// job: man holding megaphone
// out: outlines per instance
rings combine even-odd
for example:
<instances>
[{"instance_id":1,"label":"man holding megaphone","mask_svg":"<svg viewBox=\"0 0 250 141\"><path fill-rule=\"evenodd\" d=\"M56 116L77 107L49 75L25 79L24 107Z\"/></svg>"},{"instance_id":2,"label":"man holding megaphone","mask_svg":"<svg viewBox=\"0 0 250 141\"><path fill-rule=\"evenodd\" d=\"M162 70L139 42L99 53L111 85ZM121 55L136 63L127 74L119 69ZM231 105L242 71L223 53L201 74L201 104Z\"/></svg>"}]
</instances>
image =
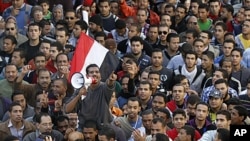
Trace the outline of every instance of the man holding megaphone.
<instances>
[{"instance_id":1,"label":"man holding megaphone","mask_svg":"<svg viewBox=\"0 0 250 141\"><path fill-rule=\"evenodd\" d=\"M78 94L73 96L70 101L66 104L65 109L67 113L72 111L76 106L76 105L80 104L80 107L78 115L79 117L79 130L82 130L84 123L88 120L95 120L98 126L99 127L104 124L109 123L112 121L112 116L110 112L109 111L109 103L114 90L115 90L115 84L117 79L117 75L112 72L106 82L101 82L101 78L100 69L96 64L91 64L86 67L86 76L95 80L95 83L91 83L89 87L87 88L84 86L80 89ZM81 99L82 94L83 95L87 96L82 100Z\"/></svg>"}]
</instances>

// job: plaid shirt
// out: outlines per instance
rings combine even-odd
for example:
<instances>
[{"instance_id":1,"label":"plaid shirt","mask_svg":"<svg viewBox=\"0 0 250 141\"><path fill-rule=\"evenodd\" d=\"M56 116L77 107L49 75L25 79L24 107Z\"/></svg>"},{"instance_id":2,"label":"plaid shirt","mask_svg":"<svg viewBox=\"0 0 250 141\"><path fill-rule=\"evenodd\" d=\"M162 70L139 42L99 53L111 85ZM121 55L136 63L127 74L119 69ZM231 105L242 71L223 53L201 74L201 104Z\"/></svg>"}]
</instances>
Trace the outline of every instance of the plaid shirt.
<instances>
[{"instance_id":1,"label":"plaid shirt","mask_svg":"<svg viewBox=\"0 0 250 141\"><path fill-rule=\"evenodd\" d=\"M207 103L208 103L209 97L210 92L216 88L212 85L213 86L206 87L208 88L203 89L201 97L201 100ZM228 93L231 94L232 97L238 97L238 94L236 90L235 90L230 87L229 86Z\"/></svg>"}]
</instances>

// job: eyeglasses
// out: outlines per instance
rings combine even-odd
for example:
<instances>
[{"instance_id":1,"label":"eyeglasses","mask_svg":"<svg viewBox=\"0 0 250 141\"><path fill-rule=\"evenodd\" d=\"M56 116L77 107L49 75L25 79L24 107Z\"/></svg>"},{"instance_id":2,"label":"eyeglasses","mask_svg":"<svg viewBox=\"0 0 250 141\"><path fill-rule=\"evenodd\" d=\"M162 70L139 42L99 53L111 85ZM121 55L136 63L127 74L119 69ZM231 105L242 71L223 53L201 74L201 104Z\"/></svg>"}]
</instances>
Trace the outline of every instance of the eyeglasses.
<instances>
[{"instance_id":1,"label":"eyeglasses","mask_svg":"<svg viewBox=\"0 0 250 141\"><path fill-rule=\"evenodd\" d=\"M191 24L196 25L199 23L195 22L190 22L187 24Z\"/></svg>"},{"instance_id":2,"label":"eyeglasses","mask_svg":"<svg viewBox=\"0 0 250 141\"><path fill-rule=\"evenodd\" d=\"M164 34L165 35L169 33L166 31L159 31L159 35Z\"/></svg>"},{"instance_id":3,"label":"eyeglasses","mask_svg":"<svg viewBox=\"0 0 250 141\"><path fill-rule=\"evenodd\" d=\"M6 28L5 30L7 31L12 30L12 31L16 29L14 28Z\"/></svg>"},{"instance_id":4,"label":"eyeglasses","mask_svg":"<svg viewBox=\"0 0 250 141\"><path fill-rule=\"evenodd\" d=\"M70 20L68 19L72 20L75 18L73 17L65 17L65 19Z\"/></svg>"},{"instance_id":5,"label":"eyeglasses","mask_svg":"<svg viewBox=\"0 0 250 141\"><path fill-rule=\"evenodd\" d=\"M55 124L49 123L44 123L40 125L43 125L41 126L47 127L51 127Z\"/></svg>"}]
</instances>

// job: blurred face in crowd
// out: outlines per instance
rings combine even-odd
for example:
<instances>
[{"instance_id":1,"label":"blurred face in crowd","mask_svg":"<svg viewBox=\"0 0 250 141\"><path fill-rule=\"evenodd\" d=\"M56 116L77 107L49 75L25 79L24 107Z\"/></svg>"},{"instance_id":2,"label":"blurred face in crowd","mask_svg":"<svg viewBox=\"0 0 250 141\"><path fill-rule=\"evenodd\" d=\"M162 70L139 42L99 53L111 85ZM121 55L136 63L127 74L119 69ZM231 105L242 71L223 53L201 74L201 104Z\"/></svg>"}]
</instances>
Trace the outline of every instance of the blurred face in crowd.
<instances>
[{"instance_id":1,"label":"blurred face in crowd","mask_svg":"<svg viewBox=\"0 0 250 141\"><path fill-rule=\"evenodd\" d=\"M9 22L5 24L5 34L7 35L11 35L16 36L17 34L17 29L16 24L12 22Z\"/></svg>"},{"instance_id":2,"label":"blurred face in crowd","mask_svg":"<svg viewBox=\"0 0 250 141\"><path fill-rule=\"evenodd\" d=\"M17 76L18 71L17 70L16 66L12 65L7 65L5 68L5 78L6 78L8 82L14 82Z\"/></svg>"},{"instance_id":3,"label":"blurred face in crowd","mask_svg":"<svg viewBox=\"0 0 250 141\"><path fill-rule=\"evenodd\" d=\"M23 118L23 110L21 106L17 105L15 106L13 106L11 111L9 112L10 120L13 122L18 123L22 122Z\"/></svg>"},{"instance_id":4,"label":"blurred face in crowd","mask_svg":"<svg viewBox=\"0 0 250 141\"><path fill-rule=\"evenodd\" d=\"M37 129L38 129L40 133L45 133L46 132L51 133L52 131L53 124L50 116L42 116L41 118L41 122L39 123L37 123Z\"/></svg>"}]
</instances>

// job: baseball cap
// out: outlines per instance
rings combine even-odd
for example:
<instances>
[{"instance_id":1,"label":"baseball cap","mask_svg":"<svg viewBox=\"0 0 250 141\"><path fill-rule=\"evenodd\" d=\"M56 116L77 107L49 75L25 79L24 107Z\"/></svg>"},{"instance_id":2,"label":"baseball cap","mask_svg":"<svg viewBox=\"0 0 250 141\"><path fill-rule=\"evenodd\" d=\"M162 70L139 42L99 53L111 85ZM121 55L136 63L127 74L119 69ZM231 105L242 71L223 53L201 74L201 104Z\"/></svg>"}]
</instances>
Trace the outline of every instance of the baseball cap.
<instances>
[{"instance_id":1,"label":"baseball cap","mask_svg":"<svg viewBox=\"0 0 250 141\"><path fill-rule=\"evenodd\" d=\"M212 90L209 94L209 97L220 98L222 98L222 95L220 91L216 89Z\"/></svg>"}]
</instances>

